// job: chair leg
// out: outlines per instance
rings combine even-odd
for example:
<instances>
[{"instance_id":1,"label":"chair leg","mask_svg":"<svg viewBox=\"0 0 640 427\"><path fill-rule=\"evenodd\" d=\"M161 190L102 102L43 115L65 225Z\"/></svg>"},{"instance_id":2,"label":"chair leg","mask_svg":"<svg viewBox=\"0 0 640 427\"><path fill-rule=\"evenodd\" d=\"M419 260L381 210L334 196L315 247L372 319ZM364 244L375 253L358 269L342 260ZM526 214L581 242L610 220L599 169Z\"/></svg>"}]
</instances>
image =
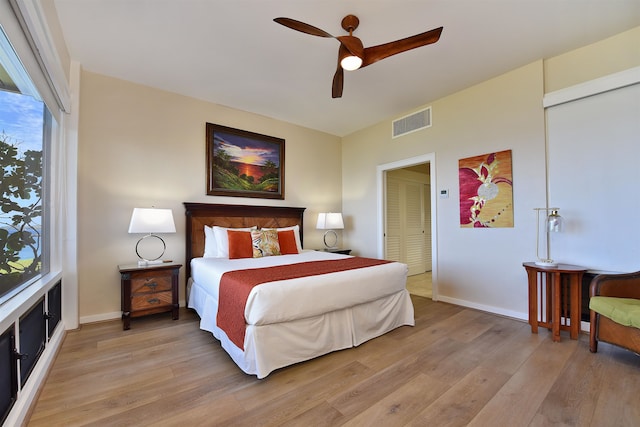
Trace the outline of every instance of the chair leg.
<instances>
[{"instance_id":1,"label":"chair leg","mask_svg":"<svg viewBox=\"0 0 640 427\"><path fill-rule=\"evenodd\" d=\"M597 327L598 314L594 311L590 309L590 352L595 353L597 352L598 342L596 337Z\"/></svg>"}]
</instances>

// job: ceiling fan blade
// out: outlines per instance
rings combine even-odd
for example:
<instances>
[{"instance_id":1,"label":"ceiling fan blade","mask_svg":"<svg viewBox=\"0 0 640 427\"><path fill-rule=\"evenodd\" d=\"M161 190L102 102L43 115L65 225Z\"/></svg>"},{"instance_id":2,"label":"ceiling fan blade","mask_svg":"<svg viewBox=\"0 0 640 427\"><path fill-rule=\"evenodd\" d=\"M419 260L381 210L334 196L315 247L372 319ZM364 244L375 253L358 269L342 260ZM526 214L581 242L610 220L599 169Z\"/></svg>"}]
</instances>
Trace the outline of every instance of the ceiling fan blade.
<instances>
[{"instance_id":1,"label":"ceiling fan blade","mask_svg":"<svg viewBox=\"0 0 640 427\"><path fill-rule=\"evenodd\" d=\"M338 63L337 69L333 79L332 88L332 98L342 98L344 79L344 71L340 65L340 63Z\"/></svg>"},{"instance_id":2,"label":"ceiling fan blade","mask_svg":"<svg viewBox=\"0 0 640 427\"><path fill-rule=\"evenodd\" d=\"M336 37L345 48L353 55L363 58L364 56L364 48L362 43L360 39L354 36L340 36Z\"/></svg>"},{"instance_id":3,"label":"ceiling fan blade","mask_svg":"<svg viewBox=\"0 0 640 427\"><path fill-rule=\"evenodd\" d=\"M316 36L328 38L336 38L330 34L323 30L308 24L292 19L283 17L279 17L274 19L274 21L282 25L297 31Z\"/></svg>"},{"instance_id":4,"label":"ceiling fan blade","mask_svg":"<svg viewBox=\"0 0 640 427\"><path fill-rule=\"evenodd\" d=\"M274 19L275 22L289 28L307 34L327 38L337 39L340 43L338 54L338 65L332 81L332 98L341 98L343 93L344 79L344 69L341 63L344 59L346 69L353 70L369 65L387 57L419 47L434 43L438 41L443 30L441 27L409 37L380 45L364 48L361 40L353 35L353 31L358 27L359 21L355 15L347 15L341 22L342 27L349 35L336 37L317 27L290 18L280 17Z\"/></svg>"},{"instance_id":5,"label":"ceiling fan blade","mask_svg":"<svg viewBox=\"0 0 640 427\"><path fill-rule=\"evenodd\" d=\"M435 29L419 34L395 41L375 46L364 48L364 58L361 68L393 55L400 53L419 47L434 43L438 41L442 32L443 26Z\"/></svg>"}]
</instances>

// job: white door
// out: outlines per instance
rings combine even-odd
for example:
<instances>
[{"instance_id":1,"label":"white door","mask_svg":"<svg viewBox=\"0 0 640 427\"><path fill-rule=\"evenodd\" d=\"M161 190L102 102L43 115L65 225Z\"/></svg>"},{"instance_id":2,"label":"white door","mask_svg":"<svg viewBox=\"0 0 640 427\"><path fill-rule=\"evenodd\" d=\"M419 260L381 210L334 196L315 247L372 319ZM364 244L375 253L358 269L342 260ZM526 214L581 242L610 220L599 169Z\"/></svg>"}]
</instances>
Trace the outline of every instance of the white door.
<instances>
[{"instance_id":1,"label":"white door","mask_svg":"<svg viewBox=\"0 0 640 427\"><path fill-rule=\"evenodd\" d=\"M424 199L423 184L407 181L404 184L404 226L403 234L404 240L405 261L409 268L409 275L420 274L426 272L426 267L424 245Z\"/></svg>"},{"instance_id":2,"label":"white door","mask_svg":"<svg viewBox=\"0 0 640 427\"><path fill-rule=\"evenodd\" d=\"M424 240L425 262L425 271L432 271L432 246L431 223L431 188L430 184L425 184L423 189L424 207Z\"/></svg>"},{"instance_id":3,"label":"white door","mask_svg":"<svg viewBox=\"0 0 640 427\"><path fill-rule=\"evenodd\" d=\"M401 241L402 237L401 222L401 212L400 181L391 176L387 175L386 190L386 211L385 234L385 259L393 261L403 262L403 256L401 252Z\"/></svg>"},{"instance_id":4,"label":"white door","mask_svg":"<svg viewBox=\"0 0 640 427\"><path fill-rule=\"evenodd\" d=\"M385 258L391 260L402 262L407 264L409 268L409 275L420 274L431 269L430 262L431 239L430 234L430 196L428 191L430 187L417 179L410 179L403 175L403 171L390 171L387 175L386 188Z\"/></svg>"}]
</instances>

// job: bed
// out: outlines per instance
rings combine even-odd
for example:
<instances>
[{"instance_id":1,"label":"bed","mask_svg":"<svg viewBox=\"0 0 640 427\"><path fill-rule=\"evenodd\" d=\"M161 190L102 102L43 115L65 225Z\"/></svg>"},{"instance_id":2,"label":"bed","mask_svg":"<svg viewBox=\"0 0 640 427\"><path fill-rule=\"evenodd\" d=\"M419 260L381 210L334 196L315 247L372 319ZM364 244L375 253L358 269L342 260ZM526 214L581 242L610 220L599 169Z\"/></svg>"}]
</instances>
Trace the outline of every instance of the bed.
<instances>
[{"instance_id":1,"label":"bed","mask_svg":"<svg viewBox=\"0 0 640 427\"><path fill-rule=\"evenodd\" d=\"M200 328L212 333L242 371L262 379L277 369L317 357L330 352L356 346L404 325L414 326L413 306L406 288L407 268L405 264L302 249L304 208L193 203L184 203L186 215L186 289L187 307L196 311L200 318ZM296 237L294 247L283 255L254 258L233 256L233 242L222 243L219 239L230 229L242 230L244 235L252 229L257 230L273 229ZM222 316L229 305L227 292L235 287L220 281L224 276L228 282L233 274L253 274L257 272L266 273L269 279L263 279L249 291L244 308L240 307L241 331L232 331ZM290 272L308 266L326 268L341 265L340 271L296 276ZM212 252L211 242L215 242L221 252ZM212 237L212 229L219 233Z\"/></svg>"}]
</instances>

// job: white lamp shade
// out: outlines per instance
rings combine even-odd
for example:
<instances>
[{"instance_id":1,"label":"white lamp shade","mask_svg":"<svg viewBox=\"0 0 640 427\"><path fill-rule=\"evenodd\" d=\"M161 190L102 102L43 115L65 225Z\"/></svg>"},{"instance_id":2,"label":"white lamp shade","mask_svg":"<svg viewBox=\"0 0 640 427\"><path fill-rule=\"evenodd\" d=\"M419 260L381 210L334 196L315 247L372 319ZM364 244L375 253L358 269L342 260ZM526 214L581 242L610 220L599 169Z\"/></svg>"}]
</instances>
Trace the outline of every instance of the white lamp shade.
<instances>
[{"instance_id":1,"label":"white lamp shade","mask_svg":"<svg viewBox=\"0 0 640 427\"><path fill-rule=\"evenodd\" d=\"M131 219L128 232L131 233L175 233L176 231L175 225L171 209L141 208L134 208Z\"/></svg>"},{"instance_id":2,"label":"white lamp shade","mask_svg":"<svg viewBox=\"0 0 640 427\"><path fill-rule=\"evenodd\" d=\"M537 260L534 264L546 267L555 267L559 264L551 258L551 245L549 233L554 232L560 232L562 228L562 217L558 214L559 208L553 207L555 208L533 208L536 212L536 254ZM544 230L546 253L546 257L542 258L539 253L540 243L540 211L545 212L545 223ZM551 214L546 215L547 211L551 211Z\"/></svg>"},{"instance_id":3,"label":"white lamp shade","mask_svg":"<svg viewBox=\"0 0 640 427\"><path fill-rule=\"evenodd\" d=\"M333 230L340 229L344 229L344 224L343 219L341 213L319 213L316 228L319 229Z\"/></svg>"},{"instance_id":4,"label":"white lamp shade","mask_svg":"<svg viewBox=\"0 0 640 427\"><path fill-rule=\"evenodd\" d=\"M546 218L546 230L549 232L562 232L563 221L562 217L558 214L558 210L554 209Z\"/></svg>"}]
</instances>

